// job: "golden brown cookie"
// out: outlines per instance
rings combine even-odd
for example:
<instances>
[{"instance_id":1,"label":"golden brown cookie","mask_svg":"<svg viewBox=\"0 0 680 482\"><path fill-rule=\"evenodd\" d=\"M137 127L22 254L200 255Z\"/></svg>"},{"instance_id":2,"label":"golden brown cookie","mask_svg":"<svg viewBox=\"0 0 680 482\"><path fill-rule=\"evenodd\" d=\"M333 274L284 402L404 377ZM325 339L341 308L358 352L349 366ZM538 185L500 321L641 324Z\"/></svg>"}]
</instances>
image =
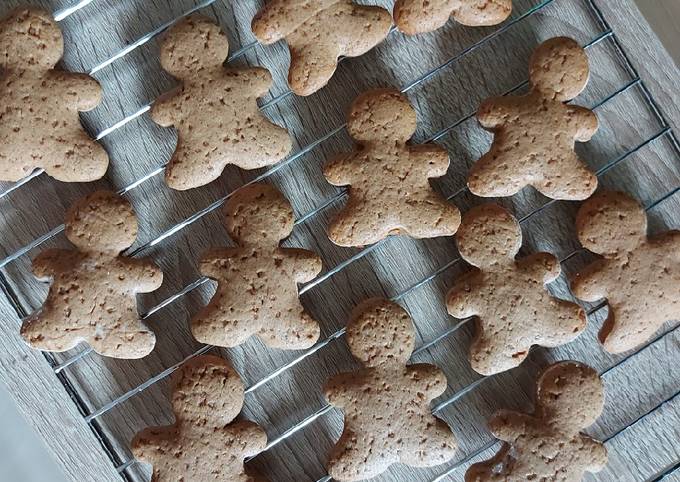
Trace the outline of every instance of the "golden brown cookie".
<instances>
[{"instance_id":1,"label":"golden brown cookie","mask_svg":"<svg viewBox=\"0 0 680 482\"><path fill-rule=\"evenodd\" d=\"M490 26L499 24L509 17L512 11L512 0L396 0L394 10L394 19L399 30L409 35L419 34L436 30L443 26L451 16L459 23L469 26Z\"/></svg>"},{"instance_id":2,"label":"golden brown cookie","mask_svg":"<svg viewBox=\"0 0 680 482\"><path fill-rule=\"evenodd\" d=\"M495 135L490 151L474 164L469 174L468 185L472 193L484 197L510 196L530 185L549 198L564 200L582 200L588 198L597 188L597 178L574 152L575 141L584 142L590 140L599 127L596 115L586 108L565 103L577 96L586 86L589 78L589 62L584 51L573 39L558 37L546 41L536 49L531 59L530 72L531 91L524 96L507 96L488 99L478 109L478 118L481 125Z\"/></svg>"},{"instance_id":3,"label":"golden brown cookie","mask_svg":"<svg viewBox=\"0 0 680 482\"><path fill-rule=\"evenodd\" d=\"M192 318L191 327L194 336L198 341L224 347L232 347L244 343L250 336L257 335L270 347L285 349L301 349L310 347L318 340L320 329L318 323L307 314L298 297L298 283L310 282L321 270L321 260L316 254L305 250L279 247L279 242L291 234L294 224L293 210L285 198L272 185L254 184L241 189L226 203L225 210L227 231L238 247L210 249L201 259L200 270L202 274L217 281L217 291L208 305Z\"/></svg>"},{"instance_id":4,"label":"golden brown cookie","mask_svg":"<svg viewBox=\"0 0 680 482\"><path fill-rule=\"evenodd\" d=\"M0 181L17 181L39 168L55 179L66 182L85 182L100 179L106 172L109 160L106 151L83 130L77 113L94 109L101 101L101 88L94 79L85 74L72 73L53 69L63 55L63 38L59 27L48 12L32 8L20 8L13 11L0 22L0 110L2 114L0 125Z\"/></svg>"},{"instance_id":5,"label":"golden brown cookie","mask_svg":"<svg viewBox=\"0 0 680 482\"><path fill-rule=\"evenodd\" d=\"M527 356L531 345L553 347L566 343L577 337L585 328L586 323L584 311L576 304L552 297L544 285L558 279L561 269L558 259L548 253L538 253L516 260L516 256L522 244L522 233L518 222L508 211L495 204L486 204L474 208L465 214L456 238L461 257L478 268L465 276L448 293L447 306L449 313L456 318L476 317L476 334L470 349L470 361L473 369L481 374L490 375L518 366Z\"/></svg>"},{"instance_id":6,"label":"golden brown cookie","mask_svg":"<svg viewBox=\"0 0 680 482\"><path fill-rule=\"evenodd\" d=\"M328 236L335 243L342 246L362 246L374 243L392 234L403 234L418 238L425 238L454 235L460 222L459 210L431 188L429 179L445 175L449 165L449 157L445 149L434 144L410 145L408 141L416 130L416 113L404 95L393 89L378 89L361 94L353 103L348 118L348 132L358 143L357 150L339 156L325 168L324 175L331 184L338 186L349 186L349 198L346 206L331 223Z\"/></svg>"},{"instance_id":7,"label":"golden brown cookie","mask_svg":"<svg viewBox=\"0 0 680 482\"><path fill-rule=\"evenodd\" d=\"M490 431L504 443L500 451L490 460L472 465L466 473L465 482L522 482L527 480L565 482L580 482L585 472L598 472L605 466L607 461L607 451L603 444L579 432L594 422L602 411L604 400L603 386L598 374L591 368L576 362L567 361L551 365L539 376L536 393L536 406L533 415L509 411L500 411L489 422Z\"/></svg>"},{"instance_id":8,"label":"golden brown cookie","mask_svg":"<svg viewBox=\"0 0 680 482\"><path fill-rule=\"evenodd\" d=\"M329 475L337 481L356 481L374 477L384 472L391 465L399 462L416 467L428 467L438 465L452 458L456 450L456 441L450 428L441 420L431 414L430 402L446 390L447 383L445 375L435 366L427 364L406 364L414 349L414 329L408 313L396 303L382 299L372 299L363 302L354 309L347 327L347 342L353 355L365 366L357 372L339 374L331 378L325 387L325 395L331 405L344 411L344 430L332 453L328 468Z\"/></svg>"},{"instance_id":9,"label":"golden brown cookie","mask_svg":"<svg viewBox=\"0 0 680 482\"><path fill-rule=\"evenodd\" d=\"M67 212L65 223L65 233L70 242L76 246L77 250L49 249L39 254L33 261L33 272L41 281L52 282L44 305L23 323L21 334L30 346L42 350L60 352L68 350L85 340L98 354L118 358L142 358L154 349L156 335L141 321L137 311L136 294L154 291L161 286L163 274L157 266L148 260L125 257L119 254L131 246L136 239L138 226L134 211L128 202L114 193L107 191L98 191L77 201Z\"/></svg>"},{"instance_id":10,"label":"golden brown cookie","mask_svg":"<svg viewBox=\"0 0 680 482\"><path fill-rule=\"evenodd\" d=\"M337 67L339 57L356 57L364 54L383 40L389 32L392 23L390 12L378 7L356 5L352 0L310 0L302 2L295 0L271 0L258 13L253 20L252 29L258 40L265 44L272 44L284 38L289 47L291 58L288 81L292 91L298 95L305 96L312 94L326 85L333 75Z\"/></svg>"},{"instance_id":11,"label":"golden brown cookie","mask_svg":"<svg viewBox=\"0 0 680 482\"><path fill-rule=\"evenodd\" d=\"M172 189L185 190L204 185L218 178L228 163L244 169L255 169L271 165L283 159L291 149L292 143L286 130L274 124L261 114L256 99L267 93L272 83L271 74L264 68L225 68L223 64L227 56L229 45L226 37L219 27L208 18L198 15L193 15L184 19L169 30L162 43L160 54L162 67L180 81L180 86L157 100L152 107L151 116L156 123L166 127L175 126L178 136L177 147L166 169L166 182Z\"/></svg>"},{"instance_id":12,"label":"golden brown cookie","mask_svg":"<svg viewBox=\"0 0 680 482\"><path fill-rule=\"evenodd\" d=\"M578 213L576 221L578 237L584 247L604 257L583 268L572 281L572 291L577 298L590 302L606 299L608 304L608 316L600 332L599 336L606 350L612 353L619 353L632 349L646 341L667 321L680 319L680 231L670 231L651 238L646 237L647 221L645 210L634 200L623 192L599 192L583 204Z\"/></svg>"},{"instance_id":13,"label":"golden brown cookie","mask_svg":"<svg viewBox=\"0 0 680 482\"><path fill-rule=\"evenodd\" d=\"M201 481L253 482L259 480L245 472L244 459L258 454L266 447L267 437L263 429L253 422L243 420L234 422L241 410L244 402L244 386L237 372L222 358L207 355L193 358L172 376L172 405L176 422L170 426L148 428L136 435L131 444L132 454L139 460L153 465L152 482Z\"/></svg>"}]
</instances>

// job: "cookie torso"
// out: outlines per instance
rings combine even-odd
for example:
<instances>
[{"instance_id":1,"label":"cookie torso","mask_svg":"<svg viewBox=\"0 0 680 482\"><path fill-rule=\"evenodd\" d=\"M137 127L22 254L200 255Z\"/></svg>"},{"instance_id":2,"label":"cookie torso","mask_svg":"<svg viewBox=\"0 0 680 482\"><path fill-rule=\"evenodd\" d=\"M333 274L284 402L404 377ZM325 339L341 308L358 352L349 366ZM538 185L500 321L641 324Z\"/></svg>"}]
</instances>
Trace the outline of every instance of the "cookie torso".
<instances>
[{"instance_id":1,"label":"cookie torso","mask_svg":"<svg viewBox=\"0 0 680 482\"><path fill-rule=\"evenodd\" d=\"M316 273L321 269L320 260L311 252L294 249L254 247L224 249L203 264L202 272L218 281L217 292L206 308L192 320L192 330L197 340L220 346L235 346L244 342L252 335L258 335L271 347L283 347L291 349L309 347L319 338L319 326L305 311L299 300L296 275L300 262L317 264Z\"/></svg>"},{"instance_id":2,"label":"cookie torso","mask_svg":"<svg viewBox=\"0 0 680 482\"><path fill-rule=\"evenodd\" d=\"M442 393L446 386L446 378L435 366L425 364L398 367L378 368L368 368L355 373L339 375L331 380L327 388L328 399L344 411L345 423L343 434L331 457L329 474L338 480L361 480L373 477L385 471L391 464L401 462L416 466L433 466L443 463L451 458L457 447L450 430L444 423L433 416L430 407L431 397L426 395L433 392Z\"/></svg>"}]
</instances>

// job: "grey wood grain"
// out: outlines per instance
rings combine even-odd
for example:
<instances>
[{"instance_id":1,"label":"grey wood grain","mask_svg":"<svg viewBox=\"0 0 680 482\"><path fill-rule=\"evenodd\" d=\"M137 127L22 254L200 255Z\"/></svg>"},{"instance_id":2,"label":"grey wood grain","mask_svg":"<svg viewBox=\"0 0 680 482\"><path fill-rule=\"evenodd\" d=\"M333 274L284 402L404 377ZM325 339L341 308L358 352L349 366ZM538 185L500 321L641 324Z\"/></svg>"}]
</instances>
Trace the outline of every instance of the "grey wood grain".
<instances>
[{"instance_id":1,"label":"grey wood grain","mask_svg":"<svg viewBox=\"0 0 680 482\"><path fill-rule=\"evenodd\" d=\"M484 97L525 90L528 58L536 44L555 35L570 35L586 46L592 67L591 84L575 102L596 108L602 126L594 140L577 148L606 187L626 190L648 206L653 231L680 226L678 194L653 204L680 186L678 152L668 128L647 102L647 88L657 96L669 126L676 127L678 73L630 0L598 3L614 29L616 40L603 26L587 0L515 0L513 17L501 26L473 30L451 22L437 32L412 38L393 31L380 46L358 59L344 59L328 87L305 99L290 94L285 81L289 55L283 42L268 47L256 44L248 25L262 2L218 0L210 4L197 0L98 0L62 20L66 44L64 69L93 72L105 90L100 107L82 115L83 124L94 135L100 134L112 161L106 179L89 185L68 185L40 176L0 200L0 257L9 256L60 225L66 208L79 196L102 186L120 190L144 178L125 194L140 216L140 234L132 254L151 257L166 272L162 288L139 298L141 312L154 311L147 320L158 335L158 349L141 361L108 360L89 353L63 370L97 426L123 461L131 457L127 442L145 426L171 422L167 370L201 349L188 332L187 319L207 301L215 288L210 282L198 284L197 258L207 247L231 244L221 223L221 204L238 186L264 175L288 196L300 221L286 244L315 250L325 260L322 276L303 288L302 301L322 325L322 338L332 339L311 354L270 350L254 339L235 349L214 351L230 359L249 387L243 415L263 425L271 441L287 436L248 464L277 481L317 480L325 475L324 462L343 425L340 413L327 409L320 387L332 374L357 368L340 333L353 306L368 296L393 297L413 314L419 349L413 360L438 364L448 375L449 389L434 405L452 400L437 413L456 431L461 447L452 477L462 477L470 456L491 441L484 422L497 408L530 408L534 377L550 360L578 359L614 376L605 415L593 429L596 437L609 438L671 394L673 378L659 377L652 384L640 382L680 356L673 322L660 331L657 343L627 359L604 354L595 337L606 308L595 310L587 332L575 342L553 350L532 350L529 360L518 369L483 380L471 370L466 358L472 327L445 314L444 293L468 267L459 259L453 239L413 240L394 237L364 250L335 247L325 236L327 223L346 201L342 190L326 183L320 171L332 155L352 149L352 141L343 127L347 108L359 91L383 85L403 88L419 114L415 143L434 139L449 150L452 168L434 185L464 211L483 201L463 190L468 167L489 147L490 135L478 127L472 114ZM265 115L289 129L295 140L290 157L272 169L245 172L230 168L213 184L187 192L174 192L164 185L162 168L177 142L174 130L156 127L144 109L175 82L158 64L158 42L167 23L197 8L220 23L229 36L231 57L228 66L263 65L272 71L275 83L260 104ZM571 298L565 278L593 258L581 251L572 228L578 203L552 202L529 189L501 202L523 219L524 253L547 250L562 258L564 275L550 287L557 296ZM624 451L644 456L636 441L678 436L662 424L655 411L611 441L611 474L630 474L630 480L643 480L672 466L677 453L666 449L637 472L630 468ZM68 245L59 232L1 268L26 309L38 308L47 290L30 275L30 259L46 247ZM422 471L397 465L379 480L431 480L446 470L446 466ZM147 480L149 468L135 463L124 472L130 480ZM617 41L632 52L639 79L621 57ZM54 356L57 363L68 363L85 348ZM42 5L52 9L65 5L43 0ZM391 0L363 2L391 7ZM675 413L670 402L662 413ZM196 285L177 299L174 294Z\"/></svg>"}]
</instances>

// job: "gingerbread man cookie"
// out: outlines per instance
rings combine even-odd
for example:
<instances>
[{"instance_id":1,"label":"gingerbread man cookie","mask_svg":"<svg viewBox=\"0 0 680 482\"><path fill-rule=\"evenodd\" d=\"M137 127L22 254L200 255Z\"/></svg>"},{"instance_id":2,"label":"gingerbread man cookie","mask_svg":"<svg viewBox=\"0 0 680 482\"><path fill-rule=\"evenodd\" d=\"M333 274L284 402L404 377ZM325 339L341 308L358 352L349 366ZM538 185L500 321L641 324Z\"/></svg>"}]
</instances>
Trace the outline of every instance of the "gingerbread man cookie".
<instances>
[{"instance_id":1,"label":"gingerbread man cookie","mask_svg":"<svg viewBox=\"0 0 680 482\"><path fill-rule=\"evenodd\" d=\"M305 96L312 94L326 85L333 75L337 67L339 57L357 57L369 51L386 37L392 24L390 12L378 7L356 5L352 0L311 0L303 2L292 0L270 0L253 19L252 30L259 41L265 44L272 44L284 38L289 46L291 60L288 79L292 91L298 95Z\"/></svg>"},{"instance_id":2,"label":"gingerbread man cookie","mask_svg":"<svg viewBox=\"0 0 680 482\"><path fill-rule=\"evenodd\" d=\"M536 407L533 414L504 411L497 413L489 422L490 431L504 443L500 451L490 460L472 465L466 473L465 482L520 482L530 480L543 481L580 482L585 472L598 472L605 466L607 461L607 451L603 444L578 432L595 422L603 408L604 396L602 383L596 372L591 368L576 362L567 361L557 363L547 368L538 379L536 394Z\"/></svg>"},{"instance_id":3,"label":"gingerbread man cookie","mask_svg":"<svg viewBox=\"0 0 680 482\"><path fill-rule=\"evenodd\" d=\"M584 330L586 322L583 310L576 304L552 297L544 285L557 279L561 270L559 261L550 253L538 253L516 260L522 241L521 229L515 218L503 208L495 204L486 204L474 208L465 215L456 237L457 244L462 258L479 269L470 273L457 283L448 294L447 307L450 314L459 319L476 316L476 334L470 350L470 359L473 369L482 375L490 375L518 366L527 356L531 345L554 347L571 341Z\"/></svg>"},{"instance_id":4,"label":"gingerbread man cookie","mask_svg":"<svg viewBox=\"0 0 680 482\"><path fill-rule=\"evenodd\" d=\"M68 350L85 340L98 354L118 358L141 358L151 352L155 344L155 334L141 321L137 311L136 294L154 291L161 286L163 274L157 266L148 260L124 257L119 254L134 243L138 227L134 211L128 202L112 192L98 191L76 202L67 212L65 223L65 233L70 242L76 246L77 250L49 249L44 251L33 260L33 272L38 279L52 282L44 306L23 323L21 334L30 346L42 350L60 352Z\"/></svg>"},{"instance_id":5,"label":"gingerbread man cookie","mask_svg":"<svg viewBox=\"0 0 680 482\"><path fill-rule=\"evenodd\" d=\"M227 68L223 66L229 47L226 35L209 18L192 14L170 29L162 43L160 54L162 67L180 81L180 87L157 100L152 107L151 116L157 124L167 127L174 126L177 130L178 140L176 149L166 169L166 182L172 189L185 190L204 185L218 178L228 163L244 169L255 169L271 165L283 159L291 149L292 143L287 131L266 119L259 110L256 99L267 93L272 83L271 74L264 68Z\"/></svg>"},{"instance_id":6,"label":"gingerbread man cookie","mask_svg":"<svg viewBox=\"0 0 680 482\"><path fill-rule=\"evenodd\" d=\"M348 204L329 226L329 238L340 246L362 246L374 243L392 234L404 234L417 238L425 238L454 235L460 222L460 214L457 208L448 202L431 187L429 179L445 175L449 165L449 158L445 149L434 144L410 145L408 141L416 130L416 113L406 98L396 90L381 89L363 93L353 103L348 118L348 132L360 144L355 151L339 156L325 168L324 175L331 184L338 186L350 185Z\"/></svg>"},{"instance_id":7,"label":"gingerbread man cookie","mask_svg":"<svg viewBox=\"0 0 680 482\"><path fill-rule=\"evenodd\" d=\"M680 319L680 231L672 231L650 238L646 236L647 222L645 210L634 200L625 194L617 192L600 192L584 203L578 213L576 221L578 238L585 248L603 257L583 269L572 281L572 291L577 298L590 302L606 299L608 304L608 316L600 332L599 336L606 350L612 353L619 353L632 349L646 341L667 321Z\"/></svg>"},{"instance_id":8,"label":"gingerbread man cookie","mask_svg":"<svg viewBox=\"0 0 680 482\"><path fill-rule=\"evenodd\" d=\"M53 69L63 55L63 38L60 29L49 13L34 8L19 8L0 21L0 108L2 115L0 126L0 181L17 181L39 168L55 179L66 182L85 182L100 179L106 172L109 160L106 151L83 130L77 113L94 109L101 101L101 88L94 79L85 74L72 73Z\"/></svg>"},{"instance_id":9,"label":"gingerbread man cookie","mask_svg":"<svg viewBox=\"0 0 680 482\"><path fill-rule=\"evenodd\" d=\"M436 30L443 26L451 16L459 23L469 26L490 26L499 24L509 17L512 11L512 0L396 0L394 10L394 19L399 30L409 35L419 34Z\"/></svg>"},{"instance_id":10,"label":"gingerbread man cookie","mask_svg":"<svg viewBox=\"0 0 680 482\"><path fill-rule=\"evenodd\" d=\"M538 47L531 58L530 75L531 91L523 96L510 96L487 99L479 108L478 117L481 126L495 134L490 151L474 164L469 174L468 185L472 193L484 197L511 196L530 184L547 197L563 200L582 200L588 198L597 188L597 178L574 152L575 141L584 142L589 141L598 129L598 120L594 113L586 108L564 103L574 98L586 87L589 77L589 62L584 50L572 39L561 37L548 40Z\"/></svg>"},{"instance_id":11,"label":"gingerbread man cookie","mask_svg":"<svg viewBox=\"0 0 680 482\"><path fill-rule=\"evenodd\" d=\"M247 474L243 460L258 454L266 447L267 439L264 430L251 421L234 421L240 412L244 402L244 385L235 370L223 358L207 355L192 359L173 375L172 388L172 406L176 422L170 426L149 428L136 435L131 444L132 452L137 459L153 465L152 482L188 481L211 481L254 482L259 479Z\"/></svg>"},{"instance_id":12,"label":"gingerbread man cookie","mask_svg":"<svg viewBox=\"0 0 680 482\"><path fill-rule=\"evenodd\" d=\"M318 340L320 329L318 323L307 314L298 297L298 284L310 281L318 275L322 267L320 258L310 251L279 247L279 242L291 234L294 224L293 212L289 203L274 187L264 184L254 184L241 189L225 204L226 229L238 246L231 248L215 248L204 254L199 268L202 274L218 282L217 290L209 304L192 319L191 326L194 337L199 341L213 345L231 347L244 343L250 336L257 335L270 347L286 349L301 349L310 347Z\"/></svg>"},{"instance_id":13,"label":"gingerbread man cookie","mask_svg":"<svg viewBox=\"0 0 680 482\"><path fill-rule=\"evenodd\" d=\"M414 349L414 329L408 313L396 303L382 299L370 299L356 307L347 326L347 342L353 355L365 366L357 372L339 374L331 378L325 387L325 395L331 405L344 411L344 430L332 453L328 468L329 474L336 481L356 481L374 477L384 472L391 465L399 462L416 467L428 467L438 465L452 458L456 449L456 441L450 428L441 420L431 414L430 402L445 391L447 383L445 375L435 366L426 364L406 365Z\"/></svg>"}]
</instances>

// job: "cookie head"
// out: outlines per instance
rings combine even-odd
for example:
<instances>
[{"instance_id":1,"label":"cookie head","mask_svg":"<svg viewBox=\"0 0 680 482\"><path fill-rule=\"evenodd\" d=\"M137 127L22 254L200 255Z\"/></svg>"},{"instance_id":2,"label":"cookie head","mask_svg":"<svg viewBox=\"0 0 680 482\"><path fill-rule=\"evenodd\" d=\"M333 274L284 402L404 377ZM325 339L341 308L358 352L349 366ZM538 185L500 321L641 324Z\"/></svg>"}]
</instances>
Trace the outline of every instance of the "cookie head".
<instances>
[{"instance_id":1,"label":"cookie head","mask_svg":"<svg viewBox=\"0 0 680 482\"><path fill-rule=\"evenodd\" d=\"M294 226L294 214L289 202L273 186L265 184L252 184L237 191L225 205L226 228L233 240L242 245L263 245L272 244L276 245L290 234Z\"/></svg>"},{"instance_id":2,"label":"cookie head","mask_svg":"<svg viewBox=\"0 0 680 482\"><path fill-rule=\"evenodd\" d=\"M65 227L66 236L72 244L84 251L109 251L119 253L133 244L137 236L138 224L134 210L128 201L109 191L98 191L77 201L67 212Z\"/></svg>"},{"instance_id":3,"label":"cookie head","mask_svg":"<svg viewBox=\"0 0 680 482\"><path fill-rule=\"evenodd\" d=\"M353 355L367 367L376 367L395 364L404 365L411 356L415 344L414 329L408 313L399 305L384 299L370 299L357 306L352 314L351 320L347 327L347 341Z\"/></svg>"},{"instance_id":4,"label":"cookie head","mask_svg":"<svg viewBox=\"0 0 680 482\"><path fill-rule=\"evenodd\" d=\"M460 226L456 234L456 241L461 256L472 265L482 268L487 268L513 261L521 246L522 240L521 228L518 222L507 210L496 204L485 204L473 208L464 215Z\"/></svg>"},{"instance_id":5,"label":"cookie head","mask_svg":"<svg viewBox=\"0 0 680 482\"><path fill-rule=\"evenodd\" d=\"M564 102L575 98L586 87L589 77L589 63L587 55L581 46L572 39L564 37L557 37L548 40L539 46L533 53L530 64L530 79L534 88L555 99Z\"/></svg>"},{"instance_id":6,"label":"cookie head","mask_svg":"<svg viewBox=\"0 0 680 482\"><path fill-rule=\"evenodd\" d=\"M353 103L348 118L348 130L351 136L358 141L371 142L392 141L405 142L412 137L416 129L416 113L406 97L397 90L388 89L370 91L360 95Z\"/></svg>"},{"instance_id":7,"label":"cookie head","mask_svg":"<svg viewBox=\"0 0 680 482\"><path fill-rule=\"evenodd\" d=\"M17 66L32 69L52 69L61 58L63 53L63 36L58 26L50 14L42 10L27 8L22 8L13 11L0 22L0 64L6 66Z\"/></svg>"},{"instance_id":8,"label":"cookie head","mask_svg":"<svg viewBox=\"0 0 680 482\"><path fill-rule=\"evenodd\" d=\"M227 38L217 25L208 18L200 15L191 15L178 23L169 30L161 45L160 54L161 64L166 71L179 78L183 78L189 74L194 73L203 69L221 66L227 57L229 46Z\"/></svg>"},{"instance_id":9,"label":"cookie head","mask_svg":"<svg viewBox=\"0 0 680 482\"><path fill-rule=\"evenodd\" d=\"M601 380L595 370L585 365L575 362L562 362L551 366L543 372L538 382L537 393L537 408L541 416L554 425L565 429L572 428L574 433L594 423L601 412L604 405L604 392Z\"/></svg>"},{"instance_id":10,"label":"cookie head","mask_svg":"<svg viewBox=\"0 0 680 482\"><path fill-rule=\"evenodd\" d=\"M647 220L645 211L636 201L624 193L603 191L593 196L582 205L577 215L576 222L578 238L585 248L595 253L608 257L616 257L633 250L646 238Z\"/></svg>"},{"instance_id":11,"label":"cookie head","mask_svg":"<svg viewBox=\"0 0 680 482\"><path fill-rule=\"evenodd\" d=\"M172 406L178 420L200 424L207 424L218 427L226 426L238 415L243 405L244 397L244 386L236 371L222 358L208 355L198 357L188 362L173 378Z\"/></svg>"}]
</instances>

